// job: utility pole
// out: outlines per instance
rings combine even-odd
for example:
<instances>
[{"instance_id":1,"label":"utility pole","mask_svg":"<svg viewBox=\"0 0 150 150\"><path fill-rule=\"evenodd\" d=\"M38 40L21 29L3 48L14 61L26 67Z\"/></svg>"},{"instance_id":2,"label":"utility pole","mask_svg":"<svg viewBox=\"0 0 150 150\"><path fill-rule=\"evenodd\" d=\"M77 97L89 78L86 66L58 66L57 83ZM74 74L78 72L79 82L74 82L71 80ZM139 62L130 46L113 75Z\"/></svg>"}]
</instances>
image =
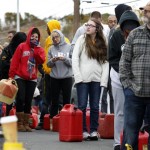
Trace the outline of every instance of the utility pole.
<instances>
[{"instance_id":1,"label":"utility pole","mask_svg":"<svg viewBox=\"0 0 150 150\"><path fill-rule=\"evenodd\" d=\"M73 0L74 2L74 15L73 22L74 20L73 29L74 35L75 33L78 28L80 24L80 0Z\"/></svg>"},{"instance_id":2,"label":"utility pole","mask_svg":"<svg viewBox=\"0 0 150 150\"><path fill-rule=\"evenodd\" d=\"M17 22L17 32L20 31L20 19L19 6L19 0L17 0L17 18L16 16L17 20L16 19Z\"/></svg>"}]
</instances>

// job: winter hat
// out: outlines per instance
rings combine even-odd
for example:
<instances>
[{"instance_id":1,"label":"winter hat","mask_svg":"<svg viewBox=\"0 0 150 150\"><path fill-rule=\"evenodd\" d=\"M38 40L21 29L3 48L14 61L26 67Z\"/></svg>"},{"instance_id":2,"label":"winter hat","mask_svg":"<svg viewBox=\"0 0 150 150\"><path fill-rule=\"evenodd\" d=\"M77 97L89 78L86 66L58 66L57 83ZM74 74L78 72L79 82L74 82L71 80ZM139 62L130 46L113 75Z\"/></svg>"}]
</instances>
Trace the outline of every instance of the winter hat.
<instances>
[{"instance_id":1,"label":"winter hat","mask_svg":"<svg viewBox=\"0 0 150 150\"><path fill-rule=\"evenodd\" d=\"M117 22L119 22L121 15L127 10L131 10L133 9L129 6L124 4L120 4L116 6L118 7L115 8L115 13L117 20Z\"/></svg>"},{"instance_id":2,"label":"winter hat","mask_svg":"<svg viewBox=\"0 0 150 150\"><path fill-rule=\"evenodd\" d=\"M121 30L125 30L126 29L130 30L130 31L139 26L140 26L140 24L137 16L133 11L129 10L128 10L124 12L121 17L119 22Z\"/></svg>"}]
</instances>

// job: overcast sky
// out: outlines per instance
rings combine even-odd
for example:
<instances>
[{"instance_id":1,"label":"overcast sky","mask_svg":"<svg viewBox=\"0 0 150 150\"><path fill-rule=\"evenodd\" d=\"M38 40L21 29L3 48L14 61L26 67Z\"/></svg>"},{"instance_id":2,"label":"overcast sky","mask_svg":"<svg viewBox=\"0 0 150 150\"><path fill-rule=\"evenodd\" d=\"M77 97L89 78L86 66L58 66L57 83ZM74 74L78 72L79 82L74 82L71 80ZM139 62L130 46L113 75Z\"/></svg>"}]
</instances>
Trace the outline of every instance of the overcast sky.
<instances>
[{"instance_id":1,"label":"overcast sky","mask_svg":"<svg viewBox=\"0 0 150 150\"><path fill-rule=\"evenodd\" d=\"M73 9L74 5L73 0L19 0L19 10L23 17L23 13L26 12L27 12L36 16L42 19L51 16L63 17L64 15L73 14ZM90 3L82 2L80 7L80 11L82 11L84 13L88 13L93 11L96 10L100 11L101 13L105 13L107 12L113 14L114 14L114 8L117 6L113 4L116 4L128 2L130 3L125 3L136 9L140 7L145 5L149 0L92 0L93 2L94 3ZM17 0L0 0L0 19L3 20L5 11L6 12L17 12ZM107 3L109 3L109 5L107 4L100 4L104 2ZM90 1L88 0L80 0L83 1ZM110 6L113 5L115 6Z\"/></svg>"}]
</instances>

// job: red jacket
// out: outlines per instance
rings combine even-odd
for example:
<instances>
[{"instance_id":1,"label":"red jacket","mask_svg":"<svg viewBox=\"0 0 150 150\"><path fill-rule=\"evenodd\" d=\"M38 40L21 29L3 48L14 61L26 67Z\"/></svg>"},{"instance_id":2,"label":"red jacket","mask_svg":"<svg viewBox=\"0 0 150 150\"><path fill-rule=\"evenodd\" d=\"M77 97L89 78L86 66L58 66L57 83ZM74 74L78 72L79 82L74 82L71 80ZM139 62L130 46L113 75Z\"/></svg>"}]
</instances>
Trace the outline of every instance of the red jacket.
<instances>
[{"instance_id":1,"label":"red jacket","mask_svg":"<svg viewBox=\"0 0 150 150\"><path fill-rule=\"evenodd\" d=\"M28 62L30 54L31 47L30 44L30 39L32 31L34 28L33 26L29 31L26 42L20 44L17 48L12 58L12 59L9 72L9 77L12 78L14 78L16 74L17 75L22 78L26 80L32 80L37 79L37 68L39 64L43 64L45 60L46 56L45 57L45 52L43 48L39 46L34 47L34 51L33 56L35 60L35 65L33 73L32 71L32 76L30 76L30 73L28 71ZM39 37L39 42L40 40L40 35Z\"/></svg>"}]
</instances>

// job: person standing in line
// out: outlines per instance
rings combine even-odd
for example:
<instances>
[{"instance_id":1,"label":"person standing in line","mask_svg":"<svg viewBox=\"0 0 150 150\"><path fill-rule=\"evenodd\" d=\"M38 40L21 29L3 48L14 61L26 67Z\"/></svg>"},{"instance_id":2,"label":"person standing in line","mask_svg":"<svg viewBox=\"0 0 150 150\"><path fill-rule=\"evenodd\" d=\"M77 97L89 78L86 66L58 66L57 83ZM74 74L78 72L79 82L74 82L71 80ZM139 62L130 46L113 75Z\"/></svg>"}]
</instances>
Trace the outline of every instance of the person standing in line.
<instances>
[{"instance_id":1,"label":"person standing in line","mask_svg":"<svg viewBox=\"0 0 150 150\"><path fill-rule=\"evenodd\" d=\"M150 77L149 79L150 73L150 20L150 0L143 9L144 17L143 19L145 24L139 27L131 32L130 33L124 46L124 47L120 61L119 67L120 79L122 84L124 88L125 99L124 108L124 120L123 135L123 139L121 147L121 150L125 150L126 149L125 144L129 144L132 148L134 150L138 150L138 138L140 129L142 125L146 109L150 107ZM148 150L150 150L150 137L149 135L148 142ZM148 123L150 123L150 119L148 116Z\"/></svg>"},{"instance_id":2,"label":"person standing in line","mask_svg":"<svg viewBox=\"0 0 150 150\"><path fill-rule=\"evenodd\" d=\"M44 49L40 46L39 41L40 43L40 34L39 29L35 27L31 27L29 30L26 41L20 44L17 48L12 58L11 65L10 63L9 77L16 80L18 87L18 92L16 98L16 114L18 118L18 131L24 131L31 132L32 130L29 126L29 120L31 109L31 105L33 96L37 82L37 75L38 65L44 63L45 59L45 54Z\"/></svg>"},{"instance_id":3,"label":"person standing in line","mask_svg":"<svg viewBox=\"0 0 150 150\"><path fill-rule=\"evenodd\" d=\"M60 91L62 91L63 101L63 106L66 104L70 104L71 95L72 81L73 72L72 71L72 61L69 55L71 49L71 45L66 43L65 40L64 36L60 30L53 30L51 34L51 36L53 43L53 47L52 45L48 53L48 61L47 66L51 68L50 79L51 77L51 86L54 88L51 88L52 98L52 102L51 106L50 117L51 119L56 115L58 114L59 104L59 99Z\"/></svg>"},{"instance_id":4,"label":"person standing in line","mask_svg":"<svg viewBox=\"0 0 150 150\"><path fill-rule=\"evenodd\" d=\"M110 29L115 28L117 25L117 19L115 15L109 15L108 20L108 25Z\"/></svg>"},{"instance_id":5,"label":"person standing in line","mask_svg":"<svg viewBox=\"0 0 150 150\"><path fill-rule=\"evenodd\" d=\"M98 19L101 24L103 29L102 28L104 36L106 40L107 41L109 34L110 30L108 26L104 24L102 24L102 16L100 12L98 11L94 11L90 14L90 18L94 18ZM77 40L80 36L85 34L86 32L87 26L86 28L86 23L84 24L80 27L78 28L75 34L71 44L72 48L71 49L71 54L69 55L72 55L74 46ZM74 88L73 90L76 95ZM76 88L75 85L74 87ZM106 89L105 87L104 89ZM107 96L107 93L106 94Z\"/></svg>"},{"instance_id":6,"label":"person standing in line","mask_svg":"<svg viewBox=\"0 0 150 150\"><path fill-rule=\"evenodd\" d=\"M45 41L45 45L44 49L46 54L46 58L45 62L41 65L38 66L39 70L42 75L42 80L44 81L43 86L44 84L43 92L43 96L42 101L43 99L42 110L40 116L40 121L35 129L37 130L41 130L43 127L44 119L44 115L49 113L50 112L51 102L51 86L50 88L51 83L50 79L51 67L50 69L47 65L48 57L48 52L50 48L52 45L51 32L55 29L61 30L61 25L59 21L57 20L50 20L49 22L48 20L47 26L47 30L48 36ZM69 39L65 37L65 41L68 43L70 43Z\"/></svg>"},{"instance_id":7,"label":"person standing in line","mask_svg":"<svg viewBox=\"0 0 150 150\"><path fill-rule=\"evenodd\" d=\"M126 10L122 15L119 21L120 28L117 29L112 36L111 40L110 38L109 53L109 62L111 66L110 75L111 78L112 92L114 100L114 142L114 150L120 150L120 134L123 129L124 115L123 108L124 110L124 103L125 99L122 85L119 78L119 63L120 59L123 49L125 41L126 40L128 35L130 32L130 31L134 29L140 25L138 18L134 12L130 10Z\"/></svg>"},{"instance_id":8,"label":"person standing in line","mask_svg":"<svg viewBox=\"0 0 150 150\"><path fill-rule=\"evenodd\" d=\"M2 53L0 57L0 79L8 79L9 75L8 76L9 72L9 71L11 60L15 51L16 50L18 45L21 43L26 41L26 37L27 37L25 33L23 32L17 32L13 37L8 46L4 48ZM6 116L8 116L13 104L9 105L7 103L6 108Z\"/></svg>"},{"instance_id":9,"label":"person standing in line","mask_svg":"<svg viewBox=\"0 0 150 150\"><path fill-rule=\"evenodd\" d=\"M16 33L16 31L14 30L10 30L8 33L7 38L8 36L8 42L10 43L13 37Z\"/></svg>"},{"instance_id":10,"label":"person standing in line","mask_svg":"<svg viewBox=\"0 0 150 150\"><path fill-rule=\"evenodd\" d=\"M90 139L91 140L98 140L99 136L98 132L97 131L98 126L99 110L99 104L101 89L102 86L106 87L107 85L108 79L109 65L107 61L107 47L105 39L103 32L103 28L99 20L98 20L94 18L90 18L86 25L86 33L78 38L73 51L72 60L72 64L75 81L77 90L78 102L78 108L82 110L83 114L83 139L86 140ZM90 133L87 132L86 121L86 109L88 100L88 96L89 94L90 114Z\"/></svg>"},{"instance_id":11,"label":"person standing in line","mask_svg":"<svg viewBox=\"0 0 150 150\"><path fill-rule=\"evenodd\" d=\"M107 98L107 94L109 91L110 105L110 113L114 113L114 99L112 93L112 88L110 74L109 72L109 77L108 86L109 87L105 88L104 89L101 102L101 111L105 113L107 113L107 105L108 107ZM117 23L115 24L119 24L118 23L122 14L127 10L131 10L133 9L129 6L124 4L120 4L116 6L115 11L115 15L117 19L115 22ZM117 25L113 27L110 30L108 38L108 46L107 57L109 60L109 43L112 36L114 32L118 27L119 29L119 25ZM115 54L119 56L120 59L120 57L117 53ZM108 67L111 69L111 66ZM122 34L122 36L120 35L122 37L124 36ZM116 59L115 56L114 59ZM108 19L110 19L109 17ZM122 39L124 38L120 38ZM115 21L115 18L114 19Z\"/></svg>"}]
</instances>

